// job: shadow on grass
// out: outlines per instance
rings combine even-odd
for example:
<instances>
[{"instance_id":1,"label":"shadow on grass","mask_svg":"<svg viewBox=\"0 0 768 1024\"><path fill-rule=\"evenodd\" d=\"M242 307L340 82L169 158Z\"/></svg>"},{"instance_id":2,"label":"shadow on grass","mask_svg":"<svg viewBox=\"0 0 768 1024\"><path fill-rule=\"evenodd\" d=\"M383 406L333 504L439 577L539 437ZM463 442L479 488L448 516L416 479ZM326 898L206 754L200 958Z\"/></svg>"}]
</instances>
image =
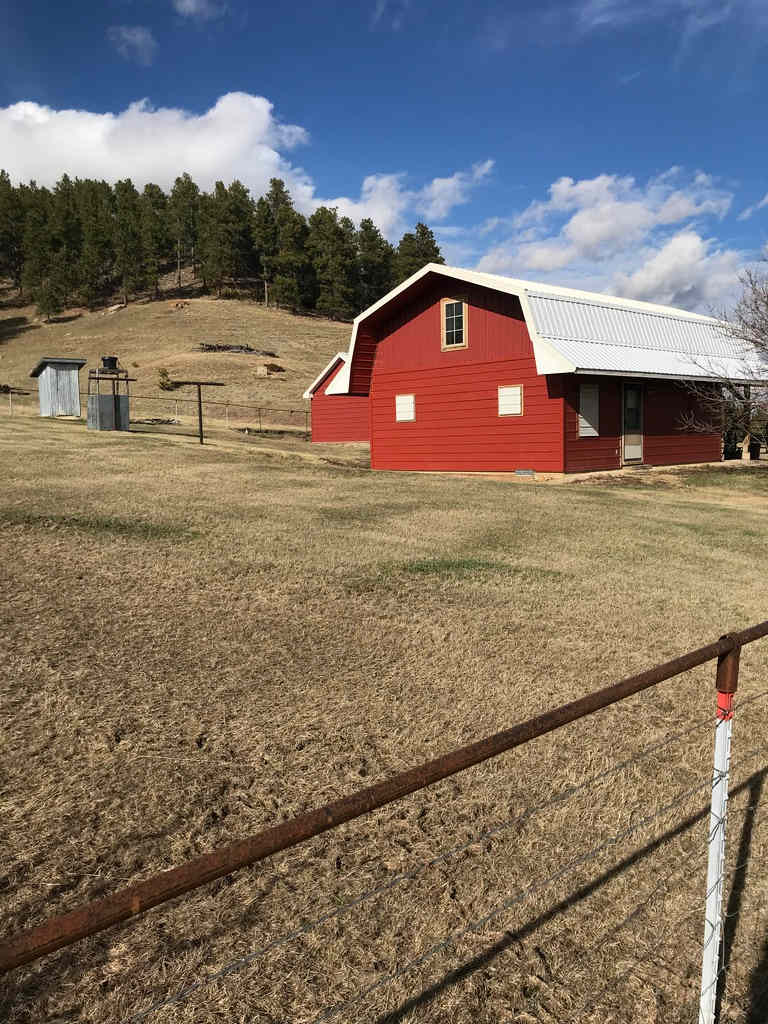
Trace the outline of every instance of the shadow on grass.
<instances>
[{"instance_id":1,"label":"shadow on grass","mask_svg":"<svg viewBox=\"0 0 768 1024\"><path fill-rule=\"evenodd\" d=\"M0 525L19 526L48 529L69 529L113 537L117 536L145 540L189 540L200 536L197 532L179 524L125 519L119 517L82 514L74 515L29 512L24 509L0 509Z\"/></svg>"},{"instance_id":2,"label":"shadow on grass","mask_svg":"<svg viewBox=\"0 0 768 1024\"><path fill-rule=\"evenodd\" d=\"M400 1007L377 1018L376 1024L402 1024L410 1014L427 1006L452 986L465 980L494 961L499 956L560 914L572 908L673 839L709 817L710 807L704 807L655 839L515 931L508 931L504 937L477 956L444 975L440 980L404 1002ZM765 971L768 964L768 939L766 939L761 962L753 976L762 981L761 1000L745 1024L766 1024L765 1008L768 995ZM750 792L751 802L754 806L759 799L768 768L762 768L730 791L731 798L746 790ZM744 881L733 903L733 917L728 919L729 925L727 937L729 957L737 929ZM739 855L748 862L751 840L753 815L748 815L742 834ZM611 981L592 998L590 1009L610 990ZM733 902L729 898L729 913Z\"/></svg>"},{"instance_id":3,"label":"shadow on grass","mask_svg":"<svg viewBox=\"0 0 768 1024\"><path fill-rule=\"evenodd\" d=\"M3 344L15 337L31 330L39 329L39 324L30 323L29 319L25 316L17 316L0 320L0 344ZM32 369L32 361L29 368Z\"/></svg>"}]
</instances>

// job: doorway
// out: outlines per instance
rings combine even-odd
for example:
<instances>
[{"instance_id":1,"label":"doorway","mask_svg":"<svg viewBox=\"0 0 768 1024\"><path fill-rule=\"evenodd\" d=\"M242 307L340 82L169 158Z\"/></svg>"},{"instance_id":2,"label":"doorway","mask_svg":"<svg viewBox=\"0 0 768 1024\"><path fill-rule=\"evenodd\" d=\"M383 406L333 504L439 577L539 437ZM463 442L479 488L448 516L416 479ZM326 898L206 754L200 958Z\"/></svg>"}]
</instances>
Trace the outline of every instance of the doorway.
<instances>
[{"instance_id":1,"label":"doorway","mask_svg":"<svg viewBox=\"0 0 768 1024\"><path fill-rule=\"evenodd\" d=\"M642 408L643 390L642 385L637 383L625 382L623 386L622 419L622 430L623 438L622 447L623 455L622 459L623 463L637 463L642 462L643 454L643 412Z\"/></svg>"}]
</instances>

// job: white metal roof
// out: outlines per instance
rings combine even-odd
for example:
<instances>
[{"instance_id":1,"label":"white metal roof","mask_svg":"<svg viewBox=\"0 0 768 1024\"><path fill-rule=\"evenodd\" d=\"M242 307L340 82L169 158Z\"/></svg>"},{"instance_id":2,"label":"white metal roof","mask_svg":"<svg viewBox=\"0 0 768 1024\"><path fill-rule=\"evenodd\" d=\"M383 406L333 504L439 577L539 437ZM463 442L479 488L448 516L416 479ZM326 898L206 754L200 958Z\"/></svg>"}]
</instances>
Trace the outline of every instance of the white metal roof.
<instances>
[{"instance_id":1,"label":"white metal roof","mask_svg":"<svg viewBox=\"0 0 768 1024\"><path fill-rule=\"evenodd\" d=\"M346 388L359 325L427 274L437 274L457 281L474 284L519 297L532 343L538 373L601 373L685 379L727 378L737 380L768 379L768 360L729 334L728 328L713 318L676 308L430 263L355 318L345 369ZM340 372L330 386L338 384L341 388Z\"/></svg>"},{"instance_id":2,"label":"white metal roof","mask_svg":"<svg viewBox=\"0 0 768 1024\"><path fill-rule=\"evenodd\" d=\"M344 364L326 389L326 394L344 394L348 393L350 368L347 360L348 356L347 352L338 352L330 361L303 394L303 399L311 399L315 391L321 382L339 361Z\"/></svg>"}]
</instances>

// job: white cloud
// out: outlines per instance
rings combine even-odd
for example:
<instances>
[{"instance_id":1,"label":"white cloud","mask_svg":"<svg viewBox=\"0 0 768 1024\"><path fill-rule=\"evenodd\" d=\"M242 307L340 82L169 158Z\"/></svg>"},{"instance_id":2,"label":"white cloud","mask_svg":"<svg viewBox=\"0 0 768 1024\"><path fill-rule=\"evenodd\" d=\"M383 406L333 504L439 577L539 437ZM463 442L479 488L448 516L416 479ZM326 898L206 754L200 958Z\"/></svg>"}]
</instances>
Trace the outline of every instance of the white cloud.
<instances>
[{"instance_id":1,"label":"white cloud","mask_svg":"<svg viewBox=\"0 0 768 1024\"><path fill-rule=\"evenodd\" d=\"M363 182L359 199L340 197L329 201L329 205L337 207L340 215L349 217L356 222L367 217L371 218L386 236L391 236L401 232L407 211L413 203L414 195L405 185L405 174L373 174L366 177ZM305 206L317 206L321 202L308 195Z\"/></svg>"},{"instance_id":2,"label":"white cloud","mask_svg":"<svg viewBox=\"0 0 768 1024\"><path fill-rule=\"evenodd\" d=\"M123 58L130 60L134 60L145 66L151 64L157 50L158 44L151 30L144 26L121 26L110 26L107 31L107 37Z\"/></svg>"},{"instance_id":3,"label":"white cloud","mask_svg":"<svg viewBox=\"0 0 768 1024\"><path fill-rule=\"evenodd\" d=\"M740 221L745 221L752 217L754 213L768 206L768 192L766 195L758 202L747 207L739 214L737 219Z\"/></svg>"},{"instance_id":4,"label":"white cloud","mask_svg":"<svg viewBox=\"0 0 768 1024\"><path fill-rule=\"evenodd\" d=\"M220 16L226 12L226 5L213 2L213 0L173 0L173 7L180 16L193 18L201 21L205 20L209 20Z\"/></svg>"},{"instance_id":5,"label":"white cloud","mask_svg":"<svg viewBox=\"0 0 768 1024\"><path fill-rule=\"evenodd\" d=\"M282 124L274 117L272 104L265 98L242 93L226 93L208 111L197 115L178 108L154 108L146 99L133 103L121 113L96 113L80 110L59 110L26 101L0 109L0 147L9 173L18 180L36 179L40 184L53 184L65 171L73 176L104 178L111 181L130 176L138 185L152 180L167 189L181 171L188 170L203 188L210 188L219 177L228 180L237 177L259 191L268 185L270 176L282 176L302 182L305 176L289 164L281 153L307 140L307 133L299 126Z\"/></svg>"},{"instance_id":6,"label":"white cloud","mask_svg":"<svg viewBox=\"0 0 768 1024\"><path fill-rule=\"evenodd\" d=\"M422 189L419 197L425 214L429 219L442 220L457 206L465 203L469 200L471 188L485 179L493 169L494 161L490 159L474 165L469 173L460 171L448 177L437 177Z\"/></svg>"},{"instance_id":7,"label":"white cloud","mask_svg":"<svg viewBox=\"0 0 768 1024\"><path fill-rule=\"evenodd\" d=\"M474 230L477 241L487 238L492 242L478 260L478 269L521 277L542 277L563 284L624 294L694 308L705 306L735 286L738 268L746 256L736 250L718 248L715 242L702 235L700 225L707 220L721 220L729 211L733 196L702 171L689 176L676 166L642 184L633 177L605 174L577 181L570 177L560 177L549 187L547 199L533 201L515 217L485 223Z\"/></svg>"},{"instance_id":8,"label":"white cloud","mask_svg":"<svg viewBox=\"0 0 768 1024\"><path fill-rule=\"evenodd\" d=\"M744 266L745 254L736 251L718 248L714 239L703 239L696 231L686 230L676 234L646 258L642 265L630 274L618 274L615 279L615 289L622 296L715 313L737 290L739 270Z\"/></svg>"},{"instance_id":9,"label":"white cloud","mask_svg":"<svg viewBox=\"0 0 768 1024\"><path fill-rule=\"evenodd\" d=\"M97 113L80 110L58 110L32 102L22 102L0 109L0 150L5 168L16 182L34 179L40 184L53 185L63 173L112 181L129 176L139 188L149 180L168 190L178 175L187 170L202 189L210 189L217 180L240 179L257 196L268 190L270 177L283 177L299 210L310 215L321 203L338 207L340 213L356 221L369 216L388 237L395 237L431 209L435 218L444 216L456 205L467 200L470 189L486 179L494 163L490 159L449 176L436 178L422 187L410 187L405 173L373 173L364 177L359 197L319 198L312 177L288 158L290 151L310 140L304 127L281 123L275 116L272 104L266 98L236 91L223 96L205 113L196 114L177 108L155 108L146 100L137 101L120 113Z\"/></svg>"}]
</instances>

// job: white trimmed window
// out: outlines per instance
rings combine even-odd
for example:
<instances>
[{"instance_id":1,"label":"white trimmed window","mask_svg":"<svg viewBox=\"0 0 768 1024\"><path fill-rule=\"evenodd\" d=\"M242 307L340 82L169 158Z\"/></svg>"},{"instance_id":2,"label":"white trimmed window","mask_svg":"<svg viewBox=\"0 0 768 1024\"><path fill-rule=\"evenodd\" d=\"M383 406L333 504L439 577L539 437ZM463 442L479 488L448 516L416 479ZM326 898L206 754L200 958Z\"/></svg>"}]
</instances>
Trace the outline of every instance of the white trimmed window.
<instances>
[{"instance_id":1,"label":"white trimmed window","mask_svg":"<svg viewBox=\"0 0 768 1024\"><path fill-rule=\"evenodd\" d=\"M599 383L581 381L579 389L579 437L592 437L599 436Z\"/></svg>"},{"instance_id":2,"label":"white trimmed window","mask_svg":"<svg viewBox=\"0 0 768 1024\"><path fill-rule=\"evenodd\" d=\"M521 385L513 386L500 386L498 389L498 416L520 416L523 412L523 389Z\"/></svg>"},{"instance_id":3,"label":"white trimmed window","mask_svg":"<svg viewBox=\"0 0 768 1024\"><path fill-rule=\"evenodd\" d=\"M466 348L468 344L468 304L462 299L447 298L441 301L441 346L443 350L449 350Z\"/></svg>"},{"instance_id":4,"label":"white trimmed window","mask_svg":"<svg viewBox=\"0 0 768 1024\"><path fill-rule=\"evenodd\" d=\"M395 395L395 418L397 422L406 422L415 420L415 396L412 394Z\"/></svg>"}]
</instances>

